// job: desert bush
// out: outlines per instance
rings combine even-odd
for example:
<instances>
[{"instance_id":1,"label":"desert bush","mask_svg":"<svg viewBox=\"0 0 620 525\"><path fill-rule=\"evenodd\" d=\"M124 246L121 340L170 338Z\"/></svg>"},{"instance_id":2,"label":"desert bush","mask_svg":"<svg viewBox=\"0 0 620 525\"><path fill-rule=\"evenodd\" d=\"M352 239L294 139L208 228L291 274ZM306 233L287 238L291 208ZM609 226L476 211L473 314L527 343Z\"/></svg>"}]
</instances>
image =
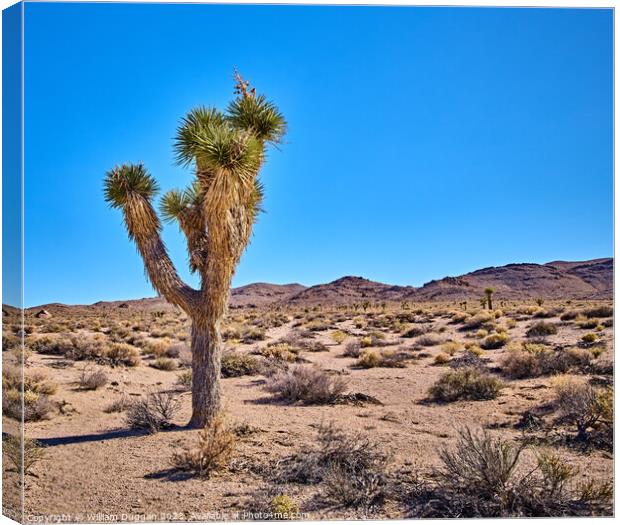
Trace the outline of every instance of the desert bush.
<instances>
[{"instance_id":1,"label":"desert bush","mask_svg":"<svg viewBox=\"0 0 620 525\"><path fill-rule=\"evenodd\" d=\"M405 368L407 361L411 360L411 356L407 353L402 351L384 350L380 352L375 350L366 349L361 353L355 365L359 367L366 368L382 367L389 368Z\"/></svg>"},{"instance_id":2,"label":"desert bush","mask_svg":"<svg viewBox=\"0 0 620 525\"><path fill-rule=\"evenodd\" d=\"M317 366L301 365L277 372L269 378L265 387L267 391L288 402L299 402L307 404L323 404L335 402L345 390L347 385L345 380L340 376L331 375Z\"/></svg>"},{"instance_id":3,"label":"desert bush","mask_svg":"<svg viewBox=\"0 0 620 525\"><path fill-rule=\"evenodd\" d=\"M287 457L280 464L275 476L286 481L308 484L324 483L324 495L328 500L347 506L369 506L383 497L387 486L387 475L388 457L379 450L377 445L367 437L357 434L349 434L330 425L321 424L318 429L318 437L316 446L304 448L294 455Z\"/></svg>"},{"instance_id":4,"label":"desert bush","mask_svg":"<svg viewBox=\"0 0 620 525\"><path fill-rule=\"evenodd\" d=\"M508 336L504 333L495 333L497 334L492 334L486 337L480 344L483 349L487 350L500 348L506 344L508 340Z\"/></svg>"},{"instance_id":5,"label":"desert bush","mask_svg":"<svg viewBox=\"0 0 620 525\"><path fill-rule=\"evenodd\" d=\"M171 359L164 357L157 357L150 365L151 367L162 371L175 371L178 367L177 362Z\"/></svg>"},{"instance_id":6,"label":"desert bush","mask_svg":"<svg viewBox=\"0 0 620 525\"><path fill-rule=\"evenodd\" d=\"M526 332L526 336L529 338L543 338L547 336L557 334L557 328L554 324L541 321L530 326Z\"/></svg>"},{"instance_id":7,"label":"desert bush","mask_svg":"<svg viewBox=\"0 0 620 525\"><path fill-rule=\"evenodd\" d=\"M355 340L350 341L345 345L345 349L342 355L345 357L349 357L358 358L361 352L361 345L359 340L355 339Z\"/></svg>"},{"instance_id":8,"label":"desert bush","mask_svg":"<svg viewBox=\"0 0 620 525\"><path fill-rule=\"evenodd\" d=\"M197 443L194 447L181 449L174 452L172 459L172 466L179 470L188 472L199 477L209 477L212 473L225 467L234 450L236 441L235 434L226 427L223 416L217 415L208 426L201 430Z\"/></svg>"},{"instance_id":9,"label":"desert bush","mask_svg":"<svg viewBox=\"0 0 620 525\"><path fill-rule=\"evenodd\" d=\"M434 359L434 364L438 365L442 365L448 363L450 360L450 356L447 354L442 352L438 354L437 354Z\"/></svg>"},{"instance_id":10,"label":"desert bush","mask_svg":"<svg viewBox=\"0 0 620 525\"><path fill-rule=\"evenodd\" d=\"M276 360L287 362L294 362L297 360L300 349L285 342L277 342L269 344L265 347L258 349L258 353L267 359Z\"/></svg>"},{"instance_id":11,"label":"desert bush","mask_svg":"<svg viewBox=\"0 0 620 525\"><path fill-rule=\"evenodd\" d=\"M121 365L130 367L134 367L140 364L140 351L135 347L126 343L113 343L105 350L104 357L111 365Z\"/></svg>"},{"instance_id":12,"label":"desert bush","mask_svg":"<svg viewBox=\"0 0 620 525\"><path fill-rule=\"evenodd\" d=\"M176 384L180 386L184 390L191 390L192 386L192 370L187 370L178 374Z\"/></svg>"},{"instance_id":13,"label":"desert bush","mask_svg":"<svg viewBox=\"0 0 620 525\"><path fill-rule=\"evenodd\" d=\"M129 407L131 403L127 395L123 394L120 397L113 401L104 408L104 413L119 413L125 411Z\"/></svg>"},{"instance_id":14,"label":"desert bush","mask_svg":"<svg viewBox=\"0 0 620 525\"><path fill-rule=\"evenodd\" d=\"M555 398L554 402L560 421L575 425L577 432L576 439L585 443L593 442L594 437L611 447L613 434L613 391L612 387L596 388L583 379L569 378L558 378L554 384Z\"/></svg>"},{"instance_id":15,"label":"desert bush","mask_svg":"<svg viewBox=\"0 0 620 525\"><path fill-rule=\"evenodd\" d=\"M565 312L560 315L560 320L563 321L569 321L573 320L577 317L579 312L578 312L574 310L570 310Z\"/></svg>"},{"instance_id":16,"label":"desert bush","mask_svg":"<svg viewBox=\"0 0 620 525\"><path fill-rule=\"evenodd\" d=\"M274 520L285 520L302 519L299 511L299 507L292 498L282 491L283 490L278 486L271 485L252 492L252 498L246 511L253 521Z\"/></svg>"},{"instance_id":17,"label":"desert bush","mask_svg":"<svg viewBox=\"0 0 620 525\"><path fill-rule=\"evenodd\" d=\"M330 334L330 338L337 344L340 344L345 341L348 337L346 333L340 330L336 330L338 331L335 331Z\"/></svg>"},{"instance_id":18,"label":"desert bush","mask_svg":"<svg viewBox=\"0 0 620 525\"><path fill-rule=\"evenodd\" d=\"M415 341L415 346L426 347L435 346L442 343L442 339L438 336L434 334L429 333L424 335L419 336Z\"/></svg>"},{"instance_id":19,"label":"desert bush","mask_svg":"<svg viewBox=\"0 0 620 525\"><path fill-rule=\"evenodd\" d=\"M412 326L401 333L401 337L408 338L414 338L422 335L426 333L427 329L424 327L416 326Z\"/></svg>"},{"instance_id":20,"label":"desert bush","mask_svg":"<svg viewBox=\"0 0 620 525\"><path fill-rule=\"evenodd\" d=\"M445 343L444 343L441 348L443 353L447 354L450 356L454 355L457 352L463 349L463 345L462 344L457 342L450 341Z\"/></svg>"},{"instance_id":21,"label":"desert bush","mask_svg":"<svg viewBox=\"0 0 620 525\"><path fill-rule=\"evenodd\" d=\"M604 515L609 513L613 491L610 484L590 480L580 483L575 481L579 472L555 454L544 451L538 453L533 466L524 467L522 459L526 447L498 438L494 438L487 432L474 432L468 429L460 429L457 444L452 450L444 449L440 452L441 466L436 472L434 485L419 483L414 492L414 504L425 517L526 517Z\"/></svg>"},{"instance_id":22,"label":"desert bush","mask_svg":"<svg viewBox=\"0 0 620 525\"><path fill-rule=\"evenodd\" d=\"M574 348L565 349L560 347L554 349L542 344L522 343L521 347L515 346L501 356L500 366L504 375L513 379L518 379L563 373L570 370L585 371L590 364L593 358L591 351Z\"/></svg>"},{"instance_id":23,"label":"desert bush","mask_svg":"<svg viewBox=\"0 0 620 525\"><path fill-rule=\"evenodd\" d=\"M93 370L88 367L84 367L81 372L78 381L79 387L84 390L95 390L104 386L108 382L107 374L101 370Z\"/></svg>"},{"instance_id":24,"label":"desert bush","mask_svg":"<svg viewBox=\"0 0 620 525\"><path fill-rule=\"evenodd\" d=\"M136 429L146 430L153 433L172 426L171 420L178 411L180 407L179 401L174 394L167 392L152 392L132 402L127 410L127 422L131 428Z\"/></svg>"},{"instance_id":25,"label":"desert bush","mask_svg":"<svg viewBox=\"0 0 620 525\"><path fill-rule=\"evenodd\" d=\"M247 354L230 350L229 350L222 353L221 366L221 372L223 377L240 377L246 375L254 375L258 374L260 367L260 363L254 356Z\"/></svg>"},{"instance_id":26,"label":"desert bush","mask_svg":"<svg viewBox=\"0 0 620 525\"><path fill-rule=\"evenodd\" d=\"M606 305L602 305L596 307L590 308L583 311L583 315L589 318L600 318L613 317L613 307Z\"/></svg>"},{"instance_id":27,"label":"desert bush","mask_svg":"<svg viewBox=\"0 0 620 525\"><path fill-rule=\"evenodd\" d=\"M17 472L22 472L24 476L32 474L32 468L38 463L45 459L45 449L35 440L7 434L3 439L2 448L4 453L12 464L14 468Z\"/></svg>"},{"instance_id":28,"label":"desert bush","mask_svg":"<svg viewBox=\"0 0 620 525\"><path fill-rule=\"evenodd\" d=\"M587 344L590 344L595 342L598 340L598 336L594 333L587 333L581 337L581 341Z\"/></svg>"},{"instance_id":29,"label":"desert bush","mask_svg":"<svg viewBox=\"0 0 620 525\"><path fill-rule=\"evenodd\" d=\"M494 315L484 312L480 312L468 318L463 324L463 330L472 330L482 328L486 328L486 326L492 323L494 319Z\"/></svg>"},{"instance_id":30,"label":"desert bush","mask_svg":"<svg viewBox=\"0 0 620 525\"><path fill-rule=\"evenodd\" d=\"M496 398L500 391L504 386L502 382L487 372L474 368L463 368L445 372L429 390L430 398L435 401L450 402L464 399L471 400L486 400Z\"/></svg>"},{"instance_id":31,"label":"desert bush","mask_svg":"<svg viewBox=\"0 0 620 525\"><path fill-rule=\"evenodd\" d=\"M47 419L55 404L48 398L55 393L57 388L56 384L48 380L45 374L37 371L22 375L21 369L8 366L4 366L2 372L2 391L3 413L9 417L19 420L23 418L26 422Z\"/></svg>"}]
</instances>

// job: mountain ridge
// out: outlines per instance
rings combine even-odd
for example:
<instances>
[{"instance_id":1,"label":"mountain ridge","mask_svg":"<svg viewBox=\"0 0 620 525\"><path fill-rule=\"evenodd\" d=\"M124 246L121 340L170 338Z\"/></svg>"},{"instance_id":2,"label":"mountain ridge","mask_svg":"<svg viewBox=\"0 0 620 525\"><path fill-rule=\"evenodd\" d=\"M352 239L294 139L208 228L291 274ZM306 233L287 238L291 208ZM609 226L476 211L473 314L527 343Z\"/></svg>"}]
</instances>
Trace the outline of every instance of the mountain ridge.
<instances>
[{"instance_id":1,"label":"mountain ridge","mask_svg":"<svg viewBox=\"0 0 620 525\"><path fill-rule=\"evenodd\" d=\"M546 299L580 299L605 300L613 298L613 258L599 258L585 261L562 261L558 260L543 264L533 263L511 263L506 265L481 268L465 274L432 280L419 287L381 283L358 276L344 276L331 282L307 287L297 283L279 285L261 282L253 283L232 289L230 303L232 308L276 304L280 306L290 305L347 304L356 302L431 301L447 301L477 299L483 296L485 287L495 288L496 297L507 299L541 298ZM89 306L102 308L115 307L139 307L145 309L159 309L171 306L162 298L154 297L141 299L110 301L100 301ZM59 303L50 303L26 309L67 308L81 305L66 305Z\"/></svg>"}]
</instances>

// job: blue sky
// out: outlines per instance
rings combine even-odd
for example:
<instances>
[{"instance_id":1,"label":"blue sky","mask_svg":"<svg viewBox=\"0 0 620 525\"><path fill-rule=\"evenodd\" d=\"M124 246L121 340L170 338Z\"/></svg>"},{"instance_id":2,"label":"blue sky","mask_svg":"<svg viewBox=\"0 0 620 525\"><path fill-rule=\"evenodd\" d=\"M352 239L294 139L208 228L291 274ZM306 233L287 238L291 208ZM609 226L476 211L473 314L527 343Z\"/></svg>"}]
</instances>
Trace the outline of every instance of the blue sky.
<instances>
[{"instance_id":1,"label":"blue sky","mask_svg":"<svg viewBox=\"0 0 620 525\"><path fill-rule=\"evenodd\" d=\"M542 262L611 256L613 251L612 48L613 16L611 10L420 8L69 4L29 3L25 12L25 186L26 190L25 301L28 306L49 302L81 303L155 295L145 278L140 258L126 236L119 211L107 209L102 197L102 177L115 163L143 161L165 189L187 185L192 172L173 165L172 137L180 118L195 104L224 106L232 95L232 69L234 65L283 110L290 130L280 151L272 150L262 175L266 189L265 212L258 221L253 239L235 275L234 286L256 281L315 284L354 274L389 283L420 285L431 279L512 262ZM183 241L173 225L163 234L182 276L195 283L187 270Z\"/></svg>"}]
</instances>

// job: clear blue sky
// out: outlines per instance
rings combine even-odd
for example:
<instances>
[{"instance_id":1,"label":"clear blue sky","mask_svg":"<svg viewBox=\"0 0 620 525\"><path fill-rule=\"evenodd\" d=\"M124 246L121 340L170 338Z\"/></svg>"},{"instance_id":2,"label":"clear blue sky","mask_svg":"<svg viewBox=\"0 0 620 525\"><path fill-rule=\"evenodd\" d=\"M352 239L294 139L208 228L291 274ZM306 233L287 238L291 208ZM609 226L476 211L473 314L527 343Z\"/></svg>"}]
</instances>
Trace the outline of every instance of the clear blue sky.
<instances>
[{"instance_id":1,"label":"clear blue sky","mask_svg":"<svg viewBox=\"0 0 620 525\"><path fill-rule=\"evenodd\" d=\"M173 164L172 139L180 118L195 104L224 106L232 95L233 64L282 109L291 127L281 151L272 150L262 175L266 190L265 209L232 284L260 282L317 284L350 274L390 283L421 285L428 280L510 262L542 262L611 256L613 243L612 10L228 6L182 5L42 4L26 4L25 39L26 305L50 302L83 303L154 295L134 246L127 239L118 210L107 209L102 197L102 175L116 163L144 161L164 189L186 186L193 174ZM174 225L165 230L165 239L182 275L194 283L186 267L183 242Z\"/></svg>"}]
</instances>

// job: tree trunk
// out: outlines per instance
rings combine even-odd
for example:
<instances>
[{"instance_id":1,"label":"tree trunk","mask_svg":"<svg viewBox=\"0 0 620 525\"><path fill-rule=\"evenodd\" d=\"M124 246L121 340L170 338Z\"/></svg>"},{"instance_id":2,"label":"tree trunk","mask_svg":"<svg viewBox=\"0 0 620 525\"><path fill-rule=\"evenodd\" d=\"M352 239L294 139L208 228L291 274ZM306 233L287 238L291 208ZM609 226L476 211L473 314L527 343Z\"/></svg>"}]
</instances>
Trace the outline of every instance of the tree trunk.
<instances>
[{"instance_id":1,"label":"tree trunk","mask_svg":"<svg viewBox=\"0 0 620 525\"><path fill-rule=\"evenodd\" d=\"M221 352L222 342L218 323L205 325L194 320L192 324L191 335L192 365L192 416L188 426L192 428L202 428L208 425L220 410L221 400L220 384L221 366Z\"/></svg>"}]
</instances>

